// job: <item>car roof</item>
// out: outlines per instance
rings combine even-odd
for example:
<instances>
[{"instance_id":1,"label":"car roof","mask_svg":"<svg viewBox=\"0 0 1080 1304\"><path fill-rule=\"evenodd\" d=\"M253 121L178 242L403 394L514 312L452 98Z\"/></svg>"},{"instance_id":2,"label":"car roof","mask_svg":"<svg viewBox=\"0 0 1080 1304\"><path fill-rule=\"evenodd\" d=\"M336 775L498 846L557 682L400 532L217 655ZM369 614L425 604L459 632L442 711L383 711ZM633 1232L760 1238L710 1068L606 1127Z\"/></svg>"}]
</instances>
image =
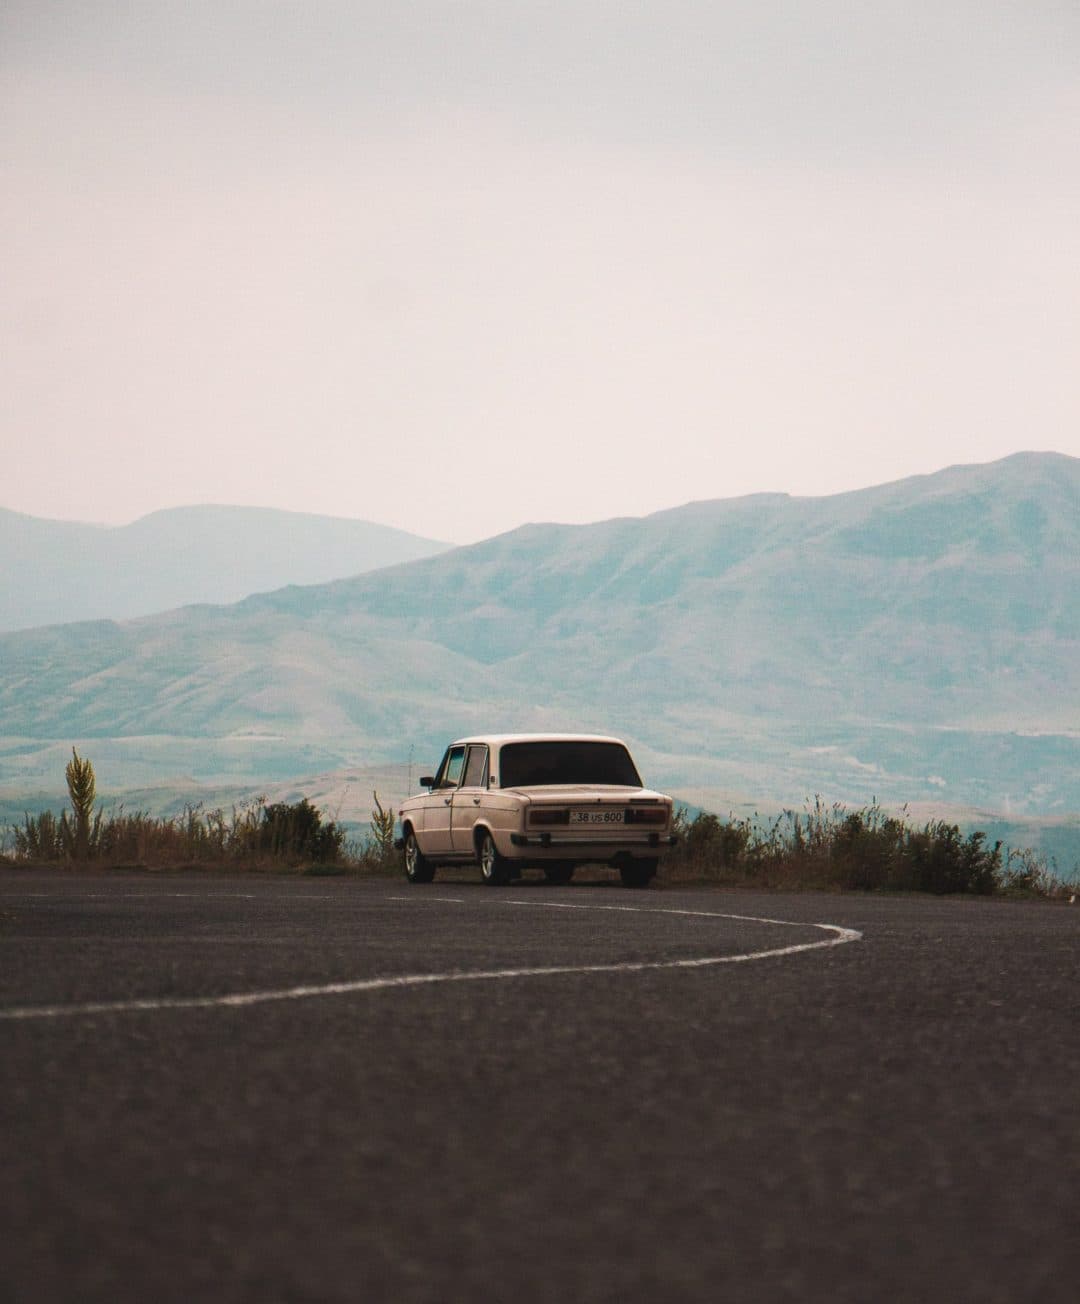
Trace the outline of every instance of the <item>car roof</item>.
<instances>
[{"instance_id":1,"label":"car roof","mask_svg":"<svg viewBox=\"0 0 1080 1304\"><path fill-rule=\"evenodd\" d=\"M612 743L626 746L623 739L607 735L574 733L519 733L510 734L471 735L455 740L449 746L482 743L491 746L500 747L509 743L526 742L591 742Z\"/></svg>"}]
</instances>

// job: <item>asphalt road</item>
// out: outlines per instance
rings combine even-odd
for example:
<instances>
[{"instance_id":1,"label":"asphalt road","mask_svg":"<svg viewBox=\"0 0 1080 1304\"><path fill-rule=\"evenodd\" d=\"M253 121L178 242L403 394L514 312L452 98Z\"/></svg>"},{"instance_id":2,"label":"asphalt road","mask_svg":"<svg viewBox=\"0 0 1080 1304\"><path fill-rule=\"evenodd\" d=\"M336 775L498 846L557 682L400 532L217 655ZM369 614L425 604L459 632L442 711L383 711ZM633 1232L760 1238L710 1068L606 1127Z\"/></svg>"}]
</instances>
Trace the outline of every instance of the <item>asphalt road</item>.
<instances>
[{"instance_id":1,"label":"asphalt road","mask_svg":"<svg viewBox=\"0 0 1080 1304\"><path fill-rule=\"evenodd\" d=\"M1080 1272L1080 906L977 901L522 885L496 890L440 879L429 887L335 879L9 872L0 873L0 1293L5 1301L697 1301L1075 1301Z\"/></svg>"}]
</instances>

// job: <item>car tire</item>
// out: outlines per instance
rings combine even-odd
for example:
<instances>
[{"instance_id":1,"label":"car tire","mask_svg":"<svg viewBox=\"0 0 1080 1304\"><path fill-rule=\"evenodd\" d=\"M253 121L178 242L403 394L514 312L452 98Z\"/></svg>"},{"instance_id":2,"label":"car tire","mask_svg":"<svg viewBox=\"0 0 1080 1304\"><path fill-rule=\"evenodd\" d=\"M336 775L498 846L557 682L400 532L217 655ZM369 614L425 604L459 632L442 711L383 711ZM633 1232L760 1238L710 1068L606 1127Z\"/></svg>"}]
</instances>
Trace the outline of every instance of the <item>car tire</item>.
<instances>
[{"instance_id":1,"label":"car tire","mask_svg":"<svg viewBox=\"0 0 1080 1304\"><path fill-rule=\"evenodd\" d=\"M410 830L406 836L404 846L404 864L405 876L410 883L417 884L430 883L435 877L435 867L423 854L420 849L414 833Z\"/></svg>"},{"instance_id":2,"label":"car tire","mask_svg":"<svg viewBox=\"0 0 1080 1304\"><path fill-rule=\"evenodd\" d=\"M543 870L547 882L560 886L568 884L572 879L575 869L574 864L552 864L543 866Z\"/></svg>"},{"instance_id":3,"label":"car tire","mask_svg":"<svg viewBox=\"0 0 1080 1304\"><path fill-rule=\"evenodd\" d=\"M620 867L620 875L623 887L635 889L646 888L655 876L658 862L656 858L648 858L635 860L623 863Z\"/></svg>"},{"instance_id":4,"label":"car tire","mask_svg":"<svg viewBox=\"0 0 1080 1304\"><path fill-rule=\"evenodd\" d=\"M490 833L484 832L481 837L478 852L478 859L484 884L491 886L501 886L506 884L511 876L510 868L505 857L500 854Z\"/></svg>"}]
</instances>

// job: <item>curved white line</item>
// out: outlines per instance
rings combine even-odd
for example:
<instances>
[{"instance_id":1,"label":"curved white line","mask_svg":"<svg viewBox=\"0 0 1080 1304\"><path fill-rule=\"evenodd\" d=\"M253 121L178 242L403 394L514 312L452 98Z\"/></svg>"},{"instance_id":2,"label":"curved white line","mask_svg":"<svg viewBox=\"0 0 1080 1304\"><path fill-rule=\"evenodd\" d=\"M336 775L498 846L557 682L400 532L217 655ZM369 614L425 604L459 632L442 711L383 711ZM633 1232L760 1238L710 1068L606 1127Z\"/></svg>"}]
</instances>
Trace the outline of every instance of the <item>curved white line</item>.
<instances>
[{"instance_id":1,"label":"curved white line","mask_svg":"<svg viewBox=\"0 0 1080 1304\"><path fill-rule=\"evenodd\" d=\"M457 982L570 975L638 972L669 969L693 969L779 957L842 945L862 939L859 931L835 925L674 908L650 909L643 907L515 900L504 900L493 904L588 910L600 910L727 919L788 927L813 928L834 934L824 940L739 954L658 961L630 961L583 965L538 966L488 970L414 974L205 997L133 999L50 1006L16 1007L0 1011L0 1020L26 1020L127 1012L219 1008L241 1008L271 1002Z\"/></svg>"}]
</instances>

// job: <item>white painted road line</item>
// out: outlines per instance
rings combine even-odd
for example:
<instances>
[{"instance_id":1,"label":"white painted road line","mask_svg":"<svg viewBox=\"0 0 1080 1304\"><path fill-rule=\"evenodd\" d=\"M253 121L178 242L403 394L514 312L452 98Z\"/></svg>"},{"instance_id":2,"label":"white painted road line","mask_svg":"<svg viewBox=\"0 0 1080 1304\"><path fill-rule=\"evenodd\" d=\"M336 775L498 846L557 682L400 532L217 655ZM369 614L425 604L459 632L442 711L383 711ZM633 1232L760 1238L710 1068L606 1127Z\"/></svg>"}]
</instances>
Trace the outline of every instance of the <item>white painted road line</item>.
<instances>
[{"instance_id":1,"label":"white painted road line","mask_svg":"<svg viewBox=\"0 0 1080 1304\"><path fill-rule=\"evenodd\" d=\"M861 939L861 932L835 925L671 908L651 909L646 907L587 905L583 903L536 902L511 899L491 903L656 914L688 915L778 926L819 929L833 935L823 940L730 955L671 960L509 968L488 970L413 974L204 997L145 999L90 1002L65 1005L20 1007L0 1011L0 1020L13 1021L50 1019L120 1013L222 1008L244 1008L260 1004L460 982L704 968L781 957L844 945Z\"/></svg>"},{"instance_id":2,"label":"white painted road line","mask_svg":"<svg viewBox=\"0 0 1080 1304\"><path fill-rule=\"evenodd\" d=\"M258 899L258 893L229 893L219 892L197 893L167 893L148 891L117 893L108 892L54 893L23 893L3 895L0 899L17 903L22 900L38 899L51 900L60 903L88 900L103 900L108 901L120 899L148 900L161 899L230 899L253 900Z\"/></svg>"},{"instance_id":3,"label":"white painted road line","mask_svg":"<svg viewBox=\"0 0 1080 1304\"><path fill-rule=\"evenodd\" d=\"M459 898L436 897L425 894L421 897L415 895L393 895L384 897L383 900L404 901L409 901L414 903L436 903L465 904L465 899Z\"/></svg>"}]
</instances>

